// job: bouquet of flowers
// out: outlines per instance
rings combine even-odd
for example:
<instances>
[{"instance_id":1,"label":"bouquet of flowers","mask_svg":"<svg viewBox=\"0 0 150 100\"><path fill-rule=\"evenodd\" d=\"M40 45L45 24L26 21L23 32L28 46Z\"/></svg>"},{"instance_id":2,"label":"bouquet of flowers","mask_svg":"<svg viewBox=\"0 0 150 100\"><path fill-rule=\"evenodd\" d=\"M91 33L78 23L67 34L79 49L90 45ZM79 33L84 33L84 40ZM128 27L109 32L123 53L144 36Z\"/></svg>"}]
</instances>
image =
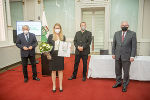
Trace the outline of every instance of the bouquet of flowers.
<instances>
[{"instance_id":1,"label":"bouquet of flowers","mask_svg":"<svg viewBox=\"0 0 150 100\"><path fill-rule=\"evenodd\" d=\"M46 57L47 55L47 59L50 60L51 60L50 50L51 51L53 47L53 46L44 42L42 42L39 46L40 52L44 54Z\"/></svg>"}]
</instances>

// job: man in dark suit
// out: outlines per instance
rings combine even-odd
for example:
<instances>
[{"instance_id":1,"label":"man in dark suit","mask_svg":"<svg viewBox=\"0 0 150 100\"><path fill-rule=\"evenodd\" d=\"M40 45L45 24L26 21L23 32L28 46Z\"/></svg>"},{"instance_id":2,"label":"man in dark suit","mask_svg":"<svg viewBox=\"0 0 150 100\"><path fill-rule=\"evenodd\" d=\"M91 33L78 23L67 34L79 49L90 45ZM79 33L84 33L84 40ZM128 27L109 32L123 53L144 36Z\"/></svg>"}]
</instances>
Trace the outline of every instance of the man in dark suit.
<instances>
[{"instance_id":1,"label":"man in dark suit","mask_svg":"<svg viewBox=\"0 0 150 100\"><path fill-rule=\"evenodd\" d=\"M29 32L29 26L27 25L25 25L22 27L23 33L19 34L17 37L16 45L19 49L20 47L21 55L22 64L23 68L24 80L25 83L28 82L28 74L27 69L28 59L29 57L32 66L33 78L33 80L35 80L39 81L41 79L37 78L36 64L35 57L35 48L37 45L38 44L36 38L34 34Z\"/></svg>"},{"instance_id":2,"label":"man in dark suit","mask_svg":"<svg viewBox=\"0 0 150 100\"><path fill-rule=\"evenodd\" d=\"M76 34L74 40L74 44L76 48L75 53L75 61L73 74L68 80L76 79L77 72L78 70L78 66L81 58L82 58L83 64L83 77L82 81L86 81L87 64L88 55L90 52L90 45L92 40L92 36L91 32L87 31L86 28L86 24L85 22L81 22L80 26L81 30L81 31L76 32Z\"/></svg>"},{"instance_id":3,"label":"man in dark suit","mask_svg":"<svg viewBox=\"0 0 150 100\"><path fill-rule=\"evenodd\" d=\"M122 92L126 92L127 90L127 86L129 82L129 73L131 61L132 63L134 60L135 55L136 57L136 52L137 44L136 33L132 31L128 30L128 28L129 26L127 21L123 21L121 24L121 28L122 30L115 33L113 40L112 53L112 58L115 59L115 66L116 80L116 84L112 87L115 88L116 88L122 85L121 79L122 77L122 67L123 69L124 74L123 81L123 85Z\"/></svg>"}]
</instances>

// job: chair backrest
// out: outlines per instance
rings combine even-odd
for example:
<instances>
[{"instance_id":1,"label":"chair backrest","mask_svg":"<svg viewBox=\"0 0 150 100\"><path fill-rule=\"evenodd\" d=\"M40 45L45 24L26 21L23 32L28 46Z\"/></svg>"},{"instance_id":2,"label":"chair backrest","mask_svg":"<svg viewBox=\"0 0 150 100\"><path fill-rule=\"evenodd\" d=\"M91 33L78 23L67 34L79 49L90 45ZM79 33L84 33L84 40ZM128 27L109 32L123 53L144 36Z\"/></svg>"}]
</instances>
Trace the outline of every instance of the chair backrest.
<instances>
[{"instance_id":1,"label":"chair backrest","mask_svg":"<svg viewBox=\"0 0 150 100\"><path fill-rule=\"evenodd\" d=\"M108 50L100 50L100 55L108 55Z\"/></svg>"}]
</instances>

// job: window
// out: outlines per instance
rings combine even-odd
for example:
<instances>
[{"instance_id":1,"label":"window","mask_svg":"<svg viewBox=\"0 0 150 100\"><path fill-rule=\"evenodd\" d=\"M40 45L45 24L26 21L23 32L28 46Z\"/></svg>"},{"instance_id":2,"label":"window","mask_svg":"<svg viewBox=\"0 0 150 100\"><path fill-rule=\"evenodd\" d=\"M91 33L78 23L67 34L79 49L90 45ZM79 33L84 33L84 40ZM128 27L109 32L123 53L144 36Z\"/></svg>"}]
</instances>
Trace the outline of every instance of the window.
<instances>
[{"instance_id":1,"label":"window","mask_svg":"<svg viewBox=\"0 0 150 100\"><path fill-rule=\"evenodd\" d=\"M149 31L149 27L150 19L149 18L150 14L149 10L150 8L149 4L150 6L150 0L145 0L144 3L144 9L143 22L143 36L141 36L145 39L150 39Z\"/></svg>"},{"instance_id":2,"label":"window","mask_svg":"<svg viewBox=\"0 0 150 100\"><path fill-rule=\"evenodd\" d=\"M0 0L0 41L5 41L5 32L4 19L4 13L3 4L3 0Z\"/></svg>"},{"instance_id":3,"label":"window","mask_svg":"<svg viewBox=\"0 0 150 100\"><path fill-rule=\"evenodd\" d=\"M92 36L94 36L94 52L98 52L101 50L99 49L104 49L104 43L105 27L105 8L103 7L98 7L96 8L83 8L82 11L82 21L85 22L86 22L87 26L87 30L91 31L92 32Z\"/></svg>"}]
</instances>

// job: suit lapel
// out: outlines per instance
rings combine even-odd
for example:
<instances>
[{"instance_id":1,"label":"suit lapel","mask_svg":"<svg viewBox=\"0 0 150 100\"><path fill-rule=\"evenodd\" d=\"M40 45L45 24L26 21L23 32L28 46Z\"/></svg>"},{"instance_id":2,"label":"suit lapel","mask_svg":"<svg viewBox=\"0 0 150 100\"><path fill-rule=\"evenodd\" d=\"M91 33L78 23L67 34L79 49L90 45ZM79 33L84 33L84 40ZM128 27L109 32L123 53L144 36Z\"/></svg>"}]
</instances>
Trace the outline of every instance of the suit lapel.
<instances>
[{"instance_id":1,"label":"suit lapel","mask_svg":"<svg viewBox=\"0 0 150 100\"><path fill-rule=\"evenodd\" d=\"M23 32L22 35L23 41L26 41L27 43L26 38L24 34Z\"/></svg>"},{"instance_id":2,"label":"suit lapel","mask_svg":"<svg viewBox=\"0 0 150 100\"><path fill-rule=\"evenodd\" d=\"M121 44L122 42L122 31L120 31L119 34L119 40Z\"/></svg>"},{"instance_id":3,"label":"suit lapel","mask_svg":"<svg viewBox=\"0 0 150 100\"><path fill-rule=\"evenodd\" d=\"M31 36L30 32L29 34L29 41L27 42L30 42Z\"/></svg>"}]
</instances>

